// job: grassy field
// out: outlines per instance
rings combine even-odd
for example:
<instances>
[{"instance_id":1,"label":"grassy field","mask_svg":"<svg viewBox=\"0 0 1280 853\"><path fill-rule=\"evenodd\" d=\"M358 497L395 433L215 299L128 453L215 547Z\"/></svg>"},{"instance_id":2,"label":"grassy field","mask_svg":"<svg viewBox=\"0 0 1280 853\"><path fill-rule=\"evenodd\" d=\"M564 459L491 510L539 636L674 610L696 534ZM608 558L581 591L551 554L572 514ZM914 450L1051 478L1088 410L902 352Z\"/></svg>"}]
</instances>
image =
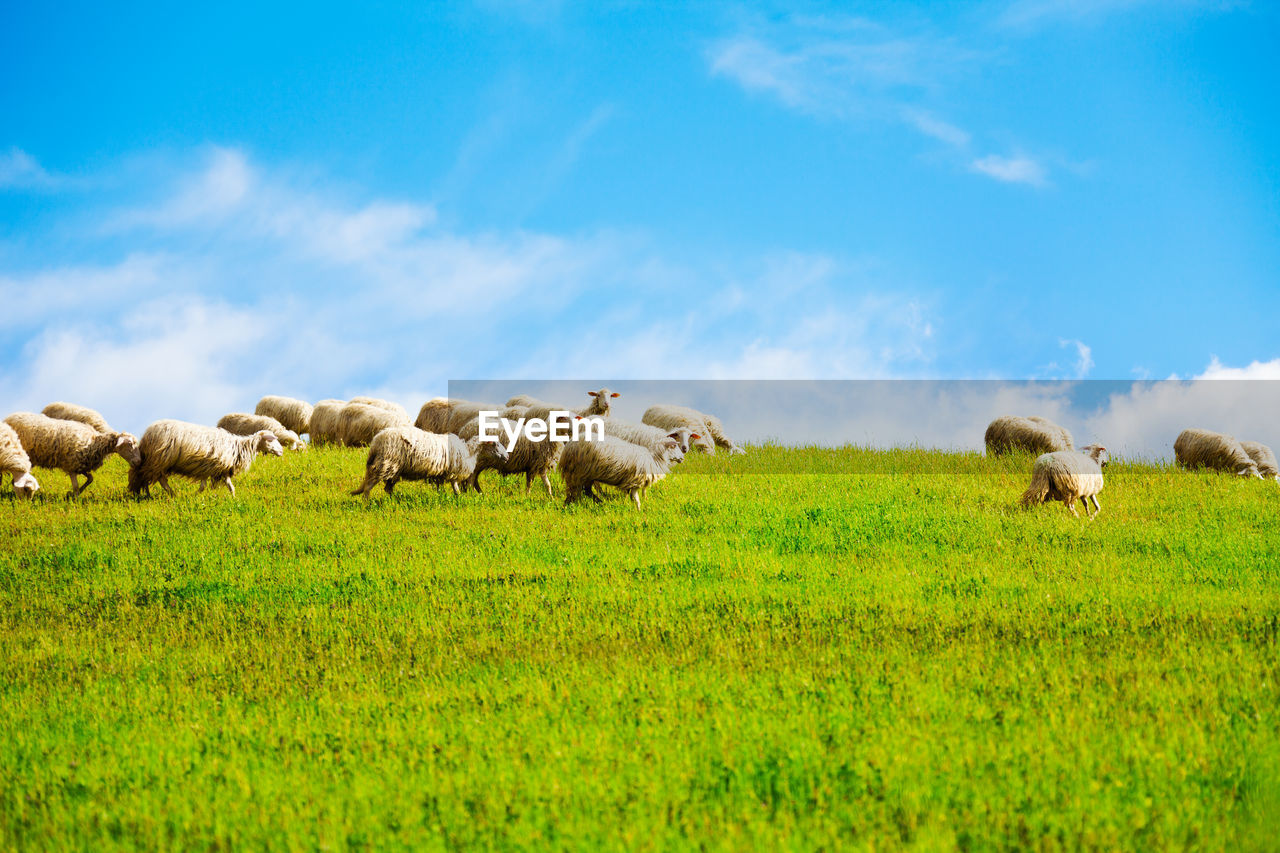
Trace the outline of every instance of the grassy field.
<instances>
[{"instance_id":1,"label":"grassy field","mask_svg":"<svg viewBox=\"0 0 1280 853\"><path fill-rule=\"evenodd\" d=\"M1113 464L1096 522L1073 518L1057 504L1025 512L1015 502L1027 481L1028 459L990 462L975 454L759 449L744 457L696 457L652 491L641 514L616 495L602 507L523 497L516 479L460 499L413 482L365 503L348 495L364 468L362 451L323 450L260 461L238 481L239 499L181 484L178 499L126 500L123 462L113 458L79 505L64 500L65 476L38 470L45 497L29 504L0 493L0 844L7 848L453 848L466 845L660 849L710 847L1274 849L1280 844L1280 485L1150 466Z\"/></svg>"}]
</instances>

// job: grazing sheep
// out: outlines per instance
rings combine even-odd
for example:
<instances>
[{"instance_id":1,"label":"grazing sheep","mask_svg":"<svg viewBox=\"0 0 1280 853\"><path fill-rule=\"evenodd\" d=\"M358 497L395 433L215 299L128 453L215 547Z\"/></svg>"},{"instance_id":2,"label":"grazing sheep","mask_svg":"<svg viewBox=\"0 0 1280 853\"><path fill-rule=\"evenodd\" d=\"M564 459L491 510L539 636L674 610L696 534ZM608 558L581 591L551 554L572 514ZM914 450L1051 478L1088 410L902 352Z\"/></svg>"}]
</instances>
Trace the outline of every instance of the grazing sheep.
<instances>
[{"instance_id":1,"label":"grazing sheep","mask_svg":"<svg viewBox=\"0 0 1280 853\"><path fill-rule=\"evenodd\" d=\"M5 474L11 475L15 493L22 497L31 497L39 488L39 484L31 472L32 464L28 455L24 449L16 431L5 422L0 421L0 482Z\"/></svg>"},{"instance_id":2,"label":"grazing sheep","mask_svg":"<svg viewBox=\"0 0 1280 853\"><path fill-rule=\"evenodd\" d=\"M732 455L745 455L745 449L739 446L725 434L722 422L717 416L684 406L663 404L649 407L642 418L643 423L663 428L674 429L684 427L700 434L700 438L696 445L703 453L714 454L716 446L725 449Z\"/></svg>"},{"instance_id":3,"label":"grazing sheep","mask_svg":"<svg viewBox=\"0 0 1280 853\"><path fill-rule=\"evenodd\" d=\"M1003 416L992 421L986 429L984 441L989 455L996 456L1015 451L1023 451L1041 454L1074 449L1073 440L1069 431L1053 422L1038 416L1023 417Z\"/></svg>"},{"instance_id":4,"label":"grazing sheep","mask_svg":"<svg viewBox=\"0 0 1280 853\"><path fill-rule=\"evenodd\" d=\"M280 425L300 436L311 432L311 419L313 415L313 407L305 401L293 398L280 396L264 396L257 404L254 411L255 414L275 419Z\"/></svg>"},{"instance_id":5,"label":"grazing sheep","mask_svg":"<svg viewBox=\"0 0 1280 853\"><path fill-rule=\"evenodd\" d=\"M433 398L422 405L414 424L418 428L428 432L457 434L461 428L476 418L481 411L503 411L503 406L446 398Z\"/></svg>"},{"instance_id":6,"label":"grazing sheep","mask_svg":"<svg viewBox=\"0 0 1280 853\"><path fill-rule=\"evenodd\" d=\"M309 427L311 443L316 445L331 444L337 444L341 442L339 429L341 411L347 404L345 400L325 399L316 404L311 414Z\"/></svg>"},{"instance_id":7,"label":"grazing sheep","mask_svg":"<svg viewBox=\"0 0 1280 853\"><path fill-rule=\"evenodd\" d=\"M404 423L409 423L409 419L408 412L399 404L379 398L362 396L352 398L349 402L371 406L391 412L401 417Z\"/></svg>"},{"instance_id":8,"label":"grazing sheep","mask_svg":"<svg viewBox=\"0 0 1280 853\"><path fill-rule=\"evenodd\" d=\"M381 430L371 442L363 482L351 493L368 498L371 490L381 482L389 496L399 480L431 480L450 483L455 494L460 494L462 484L472 479L478 464L492 465L506 461L507 452L501 444L490 441L481 441L478 436L466 441L455 435L430 433L411 426L400 426Z\"/></svg>"},{"instance_id":9,"label":"grazing sheep","mask_svg":"<svg viewBox=\"0 0 1280 853\"><path fill-rule=\"evenodd\" d=\"M1035 461L1030 485L1021 498L1022 505L1027 508L1050 500L1061 501L1078 518L1075 506L1076 500L1082 500L1089 518L1093 518L1101 510L1097 495L1103 488L1103 469L1110 457L1102 445L1089 445L1077 451L1057 451L1040 455ZM1089 512L1090 499L1093 504L1093 511Z\"/></svg>"},{"instance_id":10,"label":"grazing sheep","mask_svg":"<svg viewBox=\"0 0 1280 853\"><path fill-rule=\"evenodd\" d=\"M109 454L115 452L133 466L139 462L138 440L131 434L120 432L100 433L89 425L75 421L54 419L42 414L21 412L8 416L5 420L16 432L33 465L62 470L69 475L72 486L71 496L77 497L93 482L93 472L99 469ZM81 474L86 480L82 487L78 480Z\"/></svg>"},{"instance_id":11,"label":"grazing sheep","mask_svg":"<svg viewBox=\"0 0 1280 853\"><path fill-rule=\"evenodd\" d=\"M664 477L670 469L670 453L679 449L675 439L666 439L655 449L628 442L616 437L607 436L602 440L568 442L560 460L559 469L566 486L566 504L573 503L582 493L600 503L592 488L597 484L611 485L627 493L639 510L642 492L650 485Z\"/></svg>"},{"instance_id":12,"label":"grazing sheep","mask_svg":"<svg viewBox=\"0 0 1280 853\"><path fill-rule=\"evenodd\" d=\"M511 407L520 406L529 410L528 417L537 417L545 419L545 414L533 414L534 410L549 411L554 410L569 411L582 416L599 415L605 417L610 416L610 400L620 396L620 392L612 392L605 388L594 391L590 391L586 393L594 399L587 406L580 409L575 409L551 403L523 394L514 396L508 400L506 406Z\"/></svg>"},{"instance_id":13,"label":"grazing sheep","mask_svg":"<svg viewBox=\"0 0 1280 853\"><path fill-rule=\"evenodd\" d=\"M1280 480L1280 467L1277 463L1277 457L1269 446L1254 441L1244 441L1239 444L1256 464L1261 477Z\"/></svg>"},{"instance_id":14,"label":"grazing sheep","mask_svg":"<svg viewBox=\"0 0 1280 853\"><path fill-rule=\"evenodd\" d=\"M1262 477L1257 464L1233 436L1195 428L1184 430L1176 439L1174 446L1176 461L1183 467L1193 469L1202 467L1234 473L1240 476Z\"/></svg>"},{"instance_id":15,"label":"grazing sheep","mask_svg":"<svg viewBox=\"0 0 1280 853\"><path fill-rule=\"evenodd\" d=\"M478 464L469 485L480 492L479 475L486 470L496 470L501 477L522 473L526 475L526 496L531 492L532 482L536 479L541 479L549 496L553 495L549 472L555 468L566 445L564 442L554 442L547 439L536 441L531 439L521 430L517 432L519 419L502 418L503 425L496 426L500 441L505 445L509 440L509 432L515 432L517 437L506 458L500 462L493 460L483 461ZM459 428L455 434L466 441L479 435L479 418L476 417Z\"/></svg>"},{"instance_id":16,"label":"grazing sheep","mask_svg":"<svg viewBox=\"0 0 1280 853\"><path fill-rule=\"evenodd\" d=\"M306 450L307 446L295 431L286 428L279 422L270 416L244 413L231 413L221 417L216 426L236 435L246 436L264 430L272 433L284 446L294 450Z\"/></svg>"},{"instance_id":17,"label":"grazing sheep","mask_svg":"<svg viewBox=\"0 0 1280 853\"><path fill-rule=\"evenodd\" d=\"M172 420L161 420L150 425L144 433L140 443L141 461L129 472L129 491L135 495L150 494L150 484L158 482L170 496L175 495L167 480L170 475L177 474L199 482L201 492L210 484L224 483L234 497L236 491L231 479L248 469L259 452L282 457L283 447L273 433L264 430L245 436L238 436L222 429Z\"/></svg>"},{"instance_id":18,"label":"grazing sheep","mask_svg":"<svg viewBox=\"0 0 1280 853\"><path fill-rule=\"evenodd\" d=\"M339 414L338 431L338 438L341 444L347 447L355 447L368 446L379 431L384 429L410 425L407 414L403 415L392 410L361 403L352 402L343 407Z\"/></svg>"},{"instance_id":19,"label":"grazing sheep","mask_svg":"<svg viewBox=\"0 0 1280 853\"><path fill-rule=\"evenodd\" d=\"M45 416L56 419L74 421L86 424L100 433L109 433L113 431L101 414L92 409L75 404L63 402L55 402L46 406L42 411Z\"/></svg>"},{"instance_id":20,"label":"grazing sheep","mask_svg":"<svg viewBox=\"0 0 1280 853\"><path fill-rule=\"evenodd\" d=\"M670 438L676 441L677 445L676 451L671 453L671 460L674 465L681 462L693 442L701 438L701 435L686 427L671 429L665 429L646 424L637 424L611 418L600 418L605 436L612 436L637 445L653 450L663 446L666 439Z\"/></svg>"}]
</instances>

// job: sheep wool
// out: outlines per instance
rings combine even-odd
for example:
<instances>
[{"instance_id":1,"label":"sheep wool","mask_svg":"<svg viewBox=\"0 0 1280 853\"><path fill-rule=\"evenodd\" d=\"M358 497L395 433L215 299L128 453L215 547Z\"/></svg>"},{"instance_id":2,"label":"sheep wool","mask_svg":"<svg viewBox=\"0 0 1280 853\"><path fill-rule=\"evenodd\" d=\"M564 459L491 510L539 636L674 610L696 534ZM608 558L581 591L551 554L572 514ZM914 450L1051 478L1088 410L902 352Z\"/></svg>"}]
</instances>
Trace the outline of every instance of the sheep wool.
<instances>
[{"instance_id":1,"label":"sheep wool","mask_svg":"<svg viewBox=\"0 0 1280 853\"><path fill-rule=\"evenodd\" d=\"M295 431L286 428L278 421L270 416L244 413L228 413L218 421L217 427L237 435L245 436L264 430L272 433L285 447L295 450L307 450L307 445Z\"/></svg>"},{"instance_id":2,"label":"sheep wool","mask_svg":"<svg viewBox=\"0 0 1280 853\"><path fill-rule=\"evenodd\" d=\"M86 424L100 433L109 433L113 431L101 414L90 408L66 402L55 402L48 405L42 410L42 414L54 419L74 421Z\"/></svg>"},{"instance_id":3,"label":"sheep wool","mask_svg":"<svg viewBox=\"0 0 1280 853\"><path fill-rule=\"evenodd\" d=\"M1258 465L1233 436L1200 429L1191 428L1181 432L1175 441L1174 447L1177 464L1189 469L1206 468L1233 473L1241 476L1262 477Z\"/></svg>"},{"instance_id":4,"label":"sheep wool","mask_svg":"<svg viewBox=\"0 0 1280 853\"><path fill-rule=\"evenodd\" d=\"M1102 470L1109 458L1106 448L1099 445L1090 445L1078 451L1057 451L1040 455L1034 462L1031 483L1021 499L1022 506L1028 507L1050 501L1060 501L1078 518L1075 506L1077 499L1082 501L1090 519L1101 510L1097 495L1102 491L1104 483ZM1089 510L1090 500L1094 506L1093 512Z\"/></svg>"},{"instance_id":5,"label":"sheep wool","mask_svg":"<svg viewBox=\"0 0 1280 853\"><path fill-rule=\"evenodd\" d=\"M663 404L650 406L642 416L642 423L659 428L669 430L684 428L699 436L691 444L702 453L710 455L715 453L716 447L715 440L703 415L696 410L687 407Z\"/></svg>"},{"instance_id":6,"label":"sheep wool","mask_svg":"<svg viewBox=\"0 0 1280 853\"><path fill-rule=\"evenodd\" d=\"M140 442L141 462L130 471L129 490L136 495L148 495L151 484L158 482L171 497L174 493L168 482L169 475L179 475L199 482L201 492L210 484L224 483L234 497L233 477L248 470L254 458L260 453L281 456L284 448L270 431L261 431L245 436L234 435L222 429L174 420L162 420L149 425Z\"/></svg>"},{"instance_id":7,"label":"sheep wool","mask_svg":"<svg viewBox=\"0 0 1280 853\"><path fill-rule=\"evenodd\" d=\"M664 446L665 439L673 439L678 446L667 454L673 464L683 461L684 455L688 453L691 443L702 437L687 427L664 429L646 424L636 424L612 418L600 418L605 435L619 438L624 441L654 450Z\"/></svg>"},{"instance_id":8,"label":"sheep wool","mask_svg":"<svg viewBox=\"0 0 1280 853\"><path fill-rule=\"evenodd\" d=\"M467 424L476 418L481 411L503 411L503 406L456 399L434 398L422 405L414 425L418 428L429 432L442 433L457 433Z\"/></svg>"},{"instance_id":9,"label":"sheep wool","mask_svg":"<svg viewBox=\"0 0 1280 853\"><path fill-rule=\"evenodd\" d=\"M1017 451L1022 451L1040 454L1073 450L1073 440L1069 431L1053 422L1038 416L1025 417L1003 416L991 421L984 435L984 442L989 455L996 456Z\"/></svg>"},{"instance_id":10,"label":"sheep wool","mask_svg":"<svg viewBox=\"0 0 1280 853\"><path fill-rule=\"evenodd\" d=\"M260 399L255 408L255 414L273 418L286 429L290 430L300 436L311 432L311 419L313 415L313 407L305 401L289 397L268 395Z\"/></svg>"},{"instance_id":11,"label":"sheep wool","mask_svg":"<svg viewBox=\"0 0 1280 853\"><path fill-rule=\"evenodd\" d=\"M552 403L523 394L511 397L507 402L507 407L523 407L527 410L524 417L545 419L552 410L569 411L584 417L594 415L609 417L611 410L610 404L611 400L620 396L620 392L612 392L606 388L586 392L593 399L587 406L577 409Z\"/></svg>"},{"instance_id":12,"label":"sheep wool","mask_svg":"<svg viewBox=\"0 0 1280 853\"><path fill-rule=\"evenodd\" d=\"M366 497L378 485L382 483L387 494L392 494L394 486L401 480L449 482L455 494L460 494L462 484L470 480L479 462L504 461L507 455L504 447L494 442L481 441L477 436L465 441L456 435L431 433L411 426L400 426L381 430L371 442L363 481L351 494Z\"/></svg>"},{"instance_id":13,"label":"sheep wool","mask_svg":"<svg viewBox=\"0 0 1280 853\"><path fill-rule=\"evenodd\" d=\"M109 454L116 453L133 466L139 462L138 440L132 434L115 432L101 433L89 425L75 421L54 419L43 414L20 412L8 416L5 421L17 434L33 466L62 470L70 476L73 497L79 496L93 481L93 473L100 468ZM80 485L78 476L85 476L85 483Z\"/></svg>"},{"instance_id":14,"label":"sheep wool","mask_svg":"<svg viewBox=\"0 0 1280 853\"><path fill-rule=\"evenodd\" d=\"M670 468L668 453L679 448L675 439L666 439L659 448L653 449L634 444L612 436L607 436L602 440L569 442L558 465L566 487L566 504L572 503L584 494L600 503L600 498L592 491L596 484L611 485L628 494L637 509L641 508L641 494L649 486L666 476Z\"/></svg>"},{"instance_id":15,"label":"sheep wool","mask_svg":"<svg viewBox=\"0 0 1280 853\"><path fill-rule=\"evenodd\" d=\"M310 420L310 438L312 443L318 445L340 443L339 425L341 411L347 404L345 400L327 399L317 403L312 412Z\"/></svg>"},{"instance_id":16,"label":"sheep wool","mask_svg":"<svg viewBox=\"0 0 1280 853\"><path fill-rule=\"evenodd\" d=\"M32 464L15 430L5 422L0 421L0 482L5 474L11 475L15 492L22 497L31 497L39 488L39 484L31 472Z\"/></svg>"},{"instance_id":17,"label":"sheep wool","mask_svg":"<svg viewBox=\"0 0 1280 853\"><path fill-rule=\"evenodd\" d=\"M1280 467L1277 463L1277 457L1268 445L1252 441L1242 441L1241 446L1257 466L1259 473L1262 477L1280 480Z\"/></svg>"},{"instance_id":18,"label":"sheep wool","mask_svg":"<svg viewBox=\"0 0 1280 853\"><path fill-rule=\"evenodd\" d=\"M363 396L353 398L348 402L371 406L391 412L397 415L407 424L409 420L408 412L400 405L385 399Z\"/></svg>"},{"instance_id":19,"label":"sheep wool","mask_svg":"<svg viewBox=\"0 0 1280 853\"><path fill-rule=\"evenodd\" d=\"M411 425L406 414L402 415L392 410L352 401L342 408L339 414L337 429L339 442L348 447L361 447L370 445L376 434L384 429Z\"/></svg>"}]
</instances>

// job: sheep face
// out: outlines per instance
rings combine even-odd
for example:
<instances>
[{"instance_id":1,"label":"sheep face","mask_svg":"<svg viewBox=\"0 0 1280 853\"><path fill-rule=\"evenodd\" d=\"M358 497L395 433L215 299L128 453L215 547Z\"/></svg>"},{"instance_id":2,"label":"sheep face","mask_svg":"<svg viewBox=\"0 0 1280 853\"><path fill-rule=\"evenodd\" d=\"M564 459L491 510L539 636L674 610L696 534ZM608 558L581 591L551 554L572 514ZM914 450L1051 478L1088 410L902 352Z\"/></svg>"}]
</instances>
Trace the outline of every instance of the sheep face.
<instances>
[{"instance_id":1,"label":"sheep face","mask_svg":"<svg viewBox=\"0 0 1280 853\"><path fill-rule=\"evenodd\" d=\"M478 446L476 455L478 462L490 465L499 465L508 462L509 454L505 446L495 441L481 441Z\"/></svg>"},{"instance_id":2,"label":"sheep face","mask_svg":"<svg viewBox=\"0 0 1280 853\"><path fill-rule=\"evenodd\" d=\"M1257 464L1252 461L1246 464L1243 463L1239 465L1236 471L1236 475L1243 477L1253 477L1263 479L1263 478L1257 467Z\"/></svg>"},{"instance_id":3,"label":"sheep face","mask_svg":"<svg viewBox=\"0 0 1280 853\"><path fill-rule=\"evenodd\" d=\"M589 396L596 398L597 402L596 408L600 409L602 414L607 414L610 409L609 399L620 397L620 392L610 392L608 388L603 388L597 391L591 391L587 392Z\"/></svg>"},{"instance_id":4,"label":"sheep face","mask_svg":"<svg viewBox=\"0 0 1280 853\"><path fill-rule=\"evenodd\" d=\"M29 471L15 478L13 484L16 493L23 498L31 498L40 487L34 476Z\"/></svg>"},{"instance_id":5,"label":"sheep face","mask_svg":"<svg viewBox=\"0 0 1280 853\"><path fill-rule=\"evenodd\" d=\"M141 464L141 455L138 443L138 439L133 435L129 433L121 433L118 437L113 451L127 461L130 466L137 466Z\"/></svg>"},{"instance_id":6,"label":"sheep face","mask_svg":"<svg viewBox=\"0 0 1280 853\"><path fill-rule=\"evenodd\" d=\"M276 436L269 431L263 430L254 434L257 440L256 447L260 453L273 455L278 457L283 455L284 451L280 442Z\"/></svg>"},{"instance_id":7,"label":"sheep face","mask_svg":"<svg viewBox=\"0 0 1280 853\"><path fill-rule=\"evenodd\" d=\"M1081 452L1093 459L1097 462L1100 468L1108 466L1109 460L1109 453L1104 446L1097 444L1092 444L1085 447L1081 448Z\"/></svg>"}]
</instances>

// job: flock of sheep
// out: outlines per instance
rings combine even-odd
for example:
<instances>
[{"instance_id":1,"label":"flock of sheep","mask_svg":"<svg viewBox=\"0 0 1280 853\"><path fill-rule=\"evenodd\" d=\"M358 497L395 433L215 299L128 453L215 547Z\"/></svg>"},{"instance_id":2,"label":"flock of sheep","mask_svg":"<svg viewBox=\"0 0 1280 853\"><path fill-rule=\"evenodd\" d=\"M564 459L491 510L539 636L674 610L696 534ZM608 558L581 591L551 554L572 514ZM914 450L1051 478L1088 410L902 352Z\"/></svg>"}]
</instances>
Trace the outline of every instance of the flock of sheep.
<instances>
[{"instance_id":1,"label":"flock of sheep","mask_svg":"<svg viewBox=\"0 0 1280 853\"><path fill-rule=\"evenodd\" d=\"M96 411L72 404L52 403L40 413L18 412L0 421L0 476L10 474L16 494L28 497L41 487L31 472L33 466L62 470L70 476L73 497L83 493L108 455L115 452L129 463L128 491L148 497L153 483L174 494L167 478L175 474L200 482L200 490L222 484L234 495L233 477L247 470L257 454L283 455L285 447L305 451L309 443L369 448L364 477L352 494L366 497L380 484L389 495L400 480L448 483L456 494L470 488L481 491L480 474L491 469L501 476L524 474L526 495L539 479L551 496L550 471L558 470L565 484L567 504L585 495L599 502L595 487L608 484L626 493L638 508L647 488L662 479L689 451L743 453L713 415L676 405L652 405L637 424L610 417L610 402L620 395L606 388L588 392L590 402L577 410L518 394L502 405L436 398L423 404L414 422L400 405L372 397L323 401L313 406L301 400L275 396L262 397L253 413L228 413L213 427L172 420L156 421L139 438L113 429ZM1098 499L1109 457L1106 448L1096 444L1075 450L1070 432L1045 418L1003 416L990 423L983 438L990 456L1016 451L1036 453L1031 483L1021 499L1024 507L1059 500L1076 515L1075 503L1082 500L1090 519L1100 511ZM1174 443L1176 461L1185 468L1211 468L1244 476L1280 479L1276 456L1268 446L1205 430L1187 429ZM524 422L550 420L552 411L566 411L599 423L603 438L563 442L535 439L519 428ZM481 437L480 412L497 412L509 445Z\"/></svg>"},{"instance_id":2,"label":"flock of sheep","mask_svg":"<svg viewBox=\"0 0 1280 853\"><path fill-rule=\"evenodd\" d=\"M128 490L136 496L148 496L154 483L172 495L169 476L178 475L200 482L200 491L223 483L234 496L233 478L247 469L258 454L282 455L286 447L305 451L304 433L312 443L369 448L364 478L353 494L366 496L380 484L389 495L400 480L448 483L456 494L471 487L480 492L480 474L491 469L502 475L525 474L527 494L537 478L551 495L550 471L559 470L566 487L566 503L584 496L600 501L594 487L607 484L625 492L638 507L647 488L663 478L693 448L712 455L718 446L733 454L745 452L726 435L718 418L683 406L657 405L649 408L638 425L610 417L610 402L620 394L602 389L588 392L591 402L577 410L518 394L502 405L436 398L424 404L414 422L400 405L373 397L323 401L313 406L303 401L279 396L262 397L253 413L230 413L214 427L163 419L149 426L140 438L113 430L97 411L66 403L53 403L40 413L19 412L0 422L0 472L11 474L17 494L28 497L40 487L30 470L34 466L62 470L70 476L73 496L79 496L110 453L115 452L129 462ZM598 420L602 438L567 442L535 440L519 428L524 421L550 421L552 411L571 411L577 419ZM510 446L480 437L480 412L498 412L497 427L514 438Z\"/></svg>"},{"instance_id":3,"label":"flock of sheep","mask_svg":"<svg viewBox=\"0 0 1280 853\"><path fill-rule=\"evenodd\" d=\"M1034 462L1031 483L1020 499L1024 507L1051 501L1061 501L1076 516L1075 502L1081 501L1091 519L1101 510L1097 496L1103 488L1103 469L1110 459L1105 446L1093 444L1074 451L1072 436L1068 430L1042 417L1003 416L991 422L983 436L987 451L992 456L1017 451L1040 453ZM1173 446L1178 465L1189 469L1206 468L1248 477L1280 479L1276 456L1269 447L1257 442L1241 442L1229 435L1198 429L1188 429L1180 433Z\"/></svg>"}]
</instances>

